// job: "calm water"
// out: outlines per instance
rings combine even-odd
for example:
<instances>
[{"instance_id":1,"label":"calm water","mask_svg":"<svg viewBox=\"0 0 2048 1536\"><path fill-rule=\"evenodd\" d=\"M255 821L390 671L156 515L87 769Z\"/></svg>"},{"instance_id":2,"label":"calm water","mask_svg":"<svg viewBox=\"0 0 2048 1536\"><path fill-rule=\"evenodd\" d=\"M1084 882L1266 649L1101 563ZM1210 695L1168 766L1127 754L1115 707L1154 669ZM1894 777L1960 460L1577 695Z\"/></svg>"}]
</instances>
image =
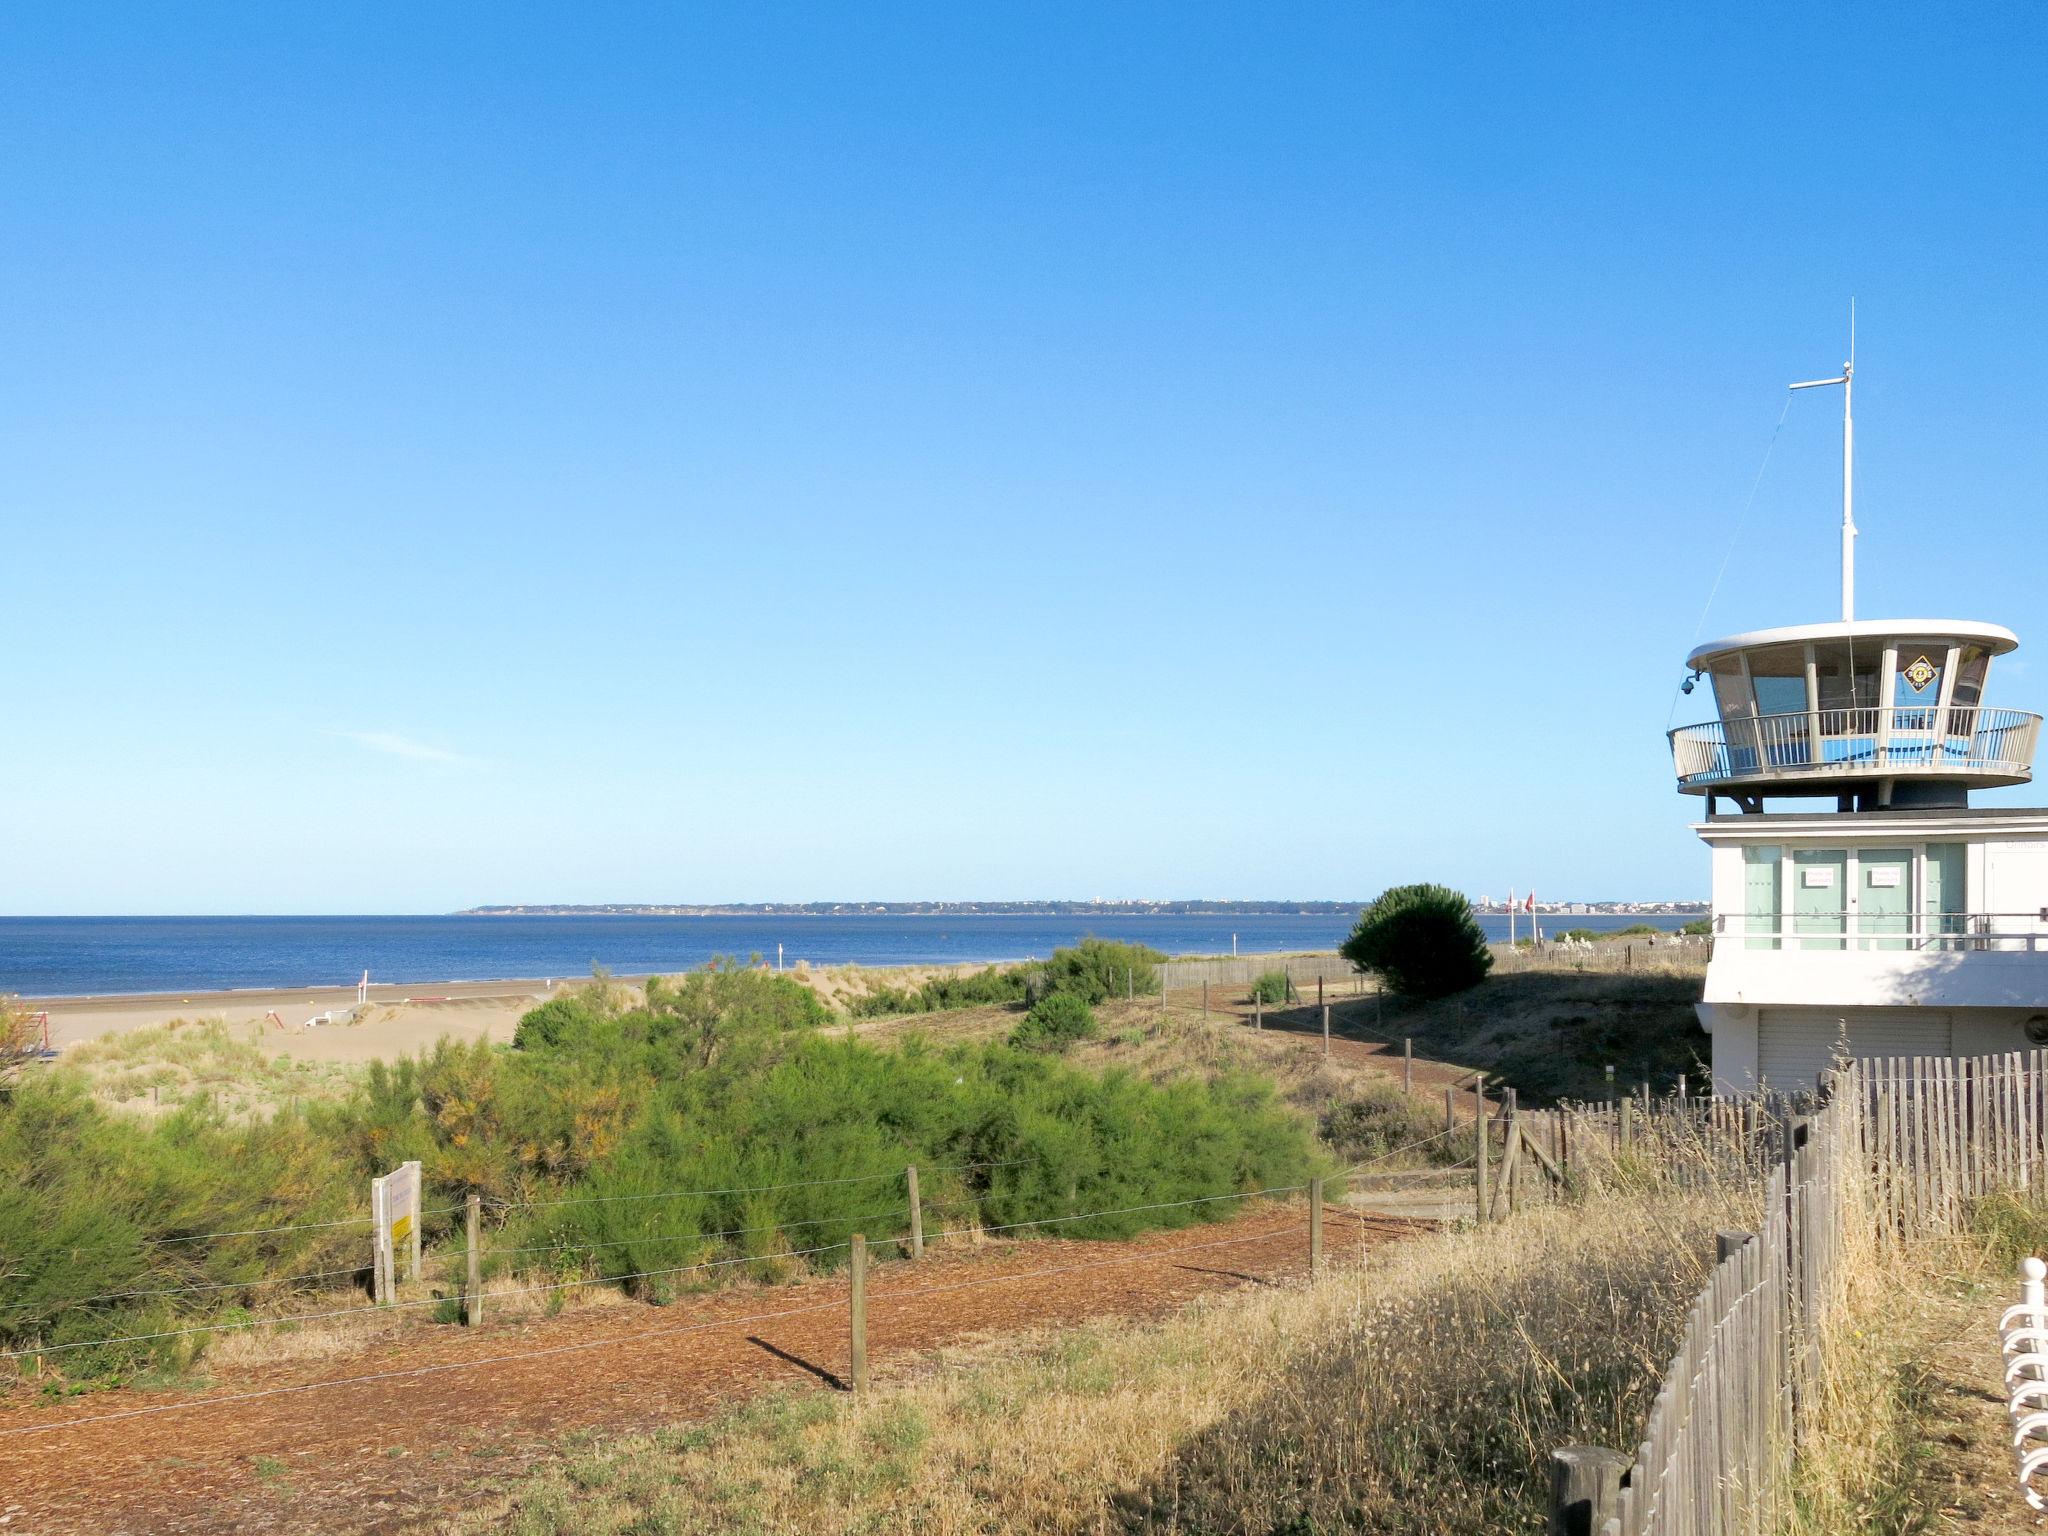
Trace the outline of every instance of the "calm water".
<instances>
[{"instance_id":1,"label":"calm water","mask_svg":"<svg viewBox=\"0 0 2048 1536\"><path fill-rule=\"evenodd\" d=\"M1229 953L1234 933L1240 953L1333 948L1351 927L1345 916L1148 917L812 917L456 916L0 918L0 994L44 996L352 984L366 967L377 982L412 983L581 975L596 962L620 974L685 970L718 955L773 957L780 942L787 962L887 964L1005 961L1045 955L1088 934L1143 942L1169 953ZM1546 918L1546 929L1621 927L1637 918ZM1480 919L1489 936L1505 938L1507 919ZM1674 929L1680 918L1653 920Z\"/></svg>"}]
</instances>

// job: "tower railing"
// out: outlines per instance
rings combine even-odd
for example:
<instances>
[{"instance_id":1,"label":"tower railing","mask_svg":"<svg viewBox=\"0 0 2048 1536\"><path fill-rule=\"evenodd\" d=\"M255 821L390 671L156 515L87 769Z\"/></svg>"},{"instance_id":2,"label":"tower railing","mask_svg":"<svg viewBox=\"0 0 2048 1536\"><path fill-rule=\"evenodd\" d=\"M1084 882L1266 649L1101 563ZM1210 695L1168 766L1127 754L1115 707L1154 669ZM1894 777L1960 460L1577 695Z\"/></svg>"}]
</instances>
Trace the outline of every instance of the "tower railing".
<instances>
[{"instance_id":1,"label":"tower railing","mask_svg":"<svg viewBox=\"0 0 2048 1536\"><path fill-rule=\"evenodd\" d=\"M1681 789L1742 781L1841 777L1859 779L1886 775L1927 776L1955 775L2022 783L2028 780L2043 717L2035 713L2000 708L1928 704L1815 710L1718 720L1674 729L1669 736Z\"/></svg>"},{"instance_id":2,"label":"tower railing","mask_svg":"<svg viewBox=\"0 0 2048 1536\"><path fill-rule=\"evenodd\" d=\"M1785 911L1716 914L1713 920L1716 942L1755 950L1840 951L2000 952L2048 953L2048 906L2033 911L2007 913L1832 911Z\"/></svg>"}]
</instances>

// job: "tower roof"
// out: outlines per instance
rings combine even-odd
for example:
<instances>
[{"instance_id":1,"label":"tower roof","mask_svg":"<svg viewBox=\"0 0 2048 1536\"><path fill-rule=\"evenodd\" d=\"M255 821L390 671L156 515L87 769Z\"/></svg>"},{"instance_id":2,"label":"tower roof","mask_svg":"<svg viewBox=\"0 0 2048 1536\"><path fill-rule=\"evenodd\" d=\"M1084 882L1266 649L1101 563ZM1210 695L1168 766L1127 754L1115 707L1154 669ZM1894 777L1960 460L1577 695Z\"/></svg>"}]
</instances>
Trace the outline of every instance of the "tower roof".
<instances>
[{"instance_id":1,"label":"tower roof","mask_svg":"<svg viewBox=\"0 0 2048 1536\"><path fill-rule=\"evenodd\" d=\"M1708 642L1695 648L1687 658L1688 665L1697 670L1718 657L1739 651L1780 644L1835 640L1880 641L1896 637L1951 639L1983 646L1990 655L2002 655L2018 647L2018 637L2004 626L1964 620L1914 618L1822 623L1779 627L1743 633Z\"/></svg>"}]
</instances>

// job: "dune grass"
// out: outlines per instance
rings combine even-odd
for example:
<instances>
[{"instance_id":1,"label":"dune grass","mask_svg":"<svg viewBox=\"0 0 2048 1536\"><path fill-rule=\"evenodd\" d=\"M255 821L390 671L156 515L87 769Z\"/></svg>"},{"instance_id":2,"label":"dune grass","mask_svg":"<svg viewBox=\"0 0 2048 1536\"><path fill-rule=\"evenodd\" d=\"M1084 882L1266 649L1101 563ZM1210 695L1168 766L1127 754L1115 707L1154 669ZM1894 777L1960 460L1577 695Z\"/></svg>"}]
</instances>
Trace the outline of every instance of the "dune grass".
<instances>
[{"instance_id":1,"label":"dune grass","mask_svg":"<svg viewBox=\"0 0 2048 1536\"><path fill-rule=\"evenodd\" d=\"M116 1108L158 1111L205 1103L230 1118L271 1115L299 1100L345 1098L354 1087L359 1073L341 1065L300 1060L266 1050L265 1027L255 1024L232 1027L219 1020L175 1021L162 1025L115 1033L73 1046L64 1054L64 1065L85 1074L97 1099Z\"/></svg>"},{"instance_id":2,"label":"dune grass","mask_svg":"<svg viewBox=\"0 0 2048 1536\"><path fill-rule=\"evenodd\" d=\"M1544 1528L1550 1450L1573 1439L1624 1445L1639 1429L1690 1295L1706 1277L1715 1227L1747 1215L1736 1193L1658 1191L1533 1212L1503 1226L1415 1239L1309 1281L1230 1293L1150 1324L1112 1321L938 1354L888 1368L867 1397L806 1390L765 1395L702 1424L647 1435L578 1438L557 1463L444 1524L451 1534L504 1529L527 1536L589 1536L630 1531L721 1532L1171 1532L1268 1533L1358 1529L1425 1536Z\"/></svg>"}]
</instances>

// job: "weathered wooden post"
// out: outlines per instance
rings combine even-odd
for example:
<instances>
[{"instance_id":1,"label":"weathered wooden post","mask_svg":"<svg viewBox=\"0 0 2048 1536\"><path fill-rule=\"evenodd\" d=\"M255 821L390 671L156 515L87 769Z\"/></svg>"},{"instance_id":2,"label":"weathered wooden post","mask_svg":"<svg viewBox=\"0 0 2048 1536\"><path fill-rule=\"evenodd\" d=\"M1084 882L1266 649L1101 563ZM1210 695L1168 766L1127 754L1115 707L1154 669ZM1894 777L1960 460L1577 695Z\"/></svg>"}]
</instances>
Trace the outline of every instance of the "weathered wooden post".
<instances>
[{"instance_id":1,"label":"weathered wooden post","mask_svg":"<svg viewBox=\"0 0 2048 1536\"><path fill-rule=\"evenodd\" d=\"M1552 1452L1552 1499L1548 1528L1549 1536L1599 1536L1620 1512L1621 1480L1631 1465L1629 1457L1603 1446L1570 1445Z\"/></svg>"},{"instance_id":2,"label":"weathered wooden post","mask_svg":"<svg viewBox=\"0 0 2048 1536\"><path fill-rule=\"evenodd\" d=\"M1475 1165L1477 1220L1481 1225L1490 1221L1489 1174L1490 1134L1482 1095L1479 1102L1475 1123L1476 1154Z\"/></svg>"},{"instance_id":3,"label":"weathered wooden post","mask_svg":"<svg viewBox=\"0 0 2048 1536\"><path fill-rule=\"evenodd\" d=\"M1202 999L1201 1006L1204 1019L1208 1018L1210 1010L1209 1005L1209 983L1205 978L1201 985Z\"/></svg>"},{"instance_id":4,"label":"weathered wooden post","mask_svg":"<svg viewBox=\"0 0 2048 1536\"><path fill-rule=\"evenodd\" d=\"M1323 1180L1321 1176L1313 1176L1310 1181L1309 1198L1309 1229L1310 1263L1312 1273L1320 1273L1324 1263L1323 1230Z\"/></svg>"},{"instance_id":5,"label":"weathered wooden post","mask_svg":"<svg viewBox=\"0 0 2048 1536\"><path fill-rule=\"evenodd\" d=\"M1454 1103L1455 1089L1447 1085L1444 1090L1444 1095L1446 1122L1446 1135L1452 1134L1455 1129L1455 1116Z\"/></svg>"},{"instance_id":6,"label":"weathered wooden post","mask_svg":"<svg viewBox=\"0 0 2048 1536\"><path fill-rule=\"evenodd\" d=\"M482 1314L480 1231L480 1194L472 1192L466 1199L466 1254L465 1319L468 1327L480 1326Z\"/></svg>"},{"instance_id":7,"label":"weathered wooden post","mask_svg":"<svg viewBox=\"0 0 2048 1536\"><path fill-rule=\"evenodd\" d=\"M1318 1006L1322 1008L1325 1004L1325 994L1324 977L1319 973L1317 978L1318 986ZM1325 1015L1327 1018L1327 1009Z\"/></svg>"},{"instance_id":8,"label":"weathered wooden post","mask_svg":"<svg viewBox=\"0 0 2048 1536\"><path fill-rule=\"evenodd\" d=\"M1412 1095L1414 1091L1412 1037L1403 1037L1403 1073L1404 1093Z\"/></svg>"},{"instance_id":9,"label":"weathered wooden post","mask_svg":"<svg viewBox=\"0 0 2048 1536\"><path fill-rule=\"evenodd\" d=\"M1742 1247L1752 1240L1752 1234L1739 1230L1728 1229L1716 1231L1716 1250L1717 1264L1724 1263L1730 1258L1739 1253Z\"/></svg>"},{"instance_id":10,"label":"weathered wooden post","mask_svg":"<svg viewBox=\"0 0 2048 1536\"><path fill-rule=\"evenodd\" d=\"M1329 1005L1325 1004L1321 1007L1323 1041L1323 1054L1325 1061L1329 1059L1331 1048L1331 1013Z\"/></svg>"},{"instance_id":11,"label":"weathered wooden post","mask_svg":"<svg viewBox=\"0 0 2048 1536\"><path fill-rule=\"evenodd\" d=\"M907 1197L910 1222L910 1256L913 1261L923 1258L924 1244L918 1170L914 1164L906 1168Z\"/></svg>"},{"instance_id":12,"label":"weathered wooden post","mask_svg":"<svg viewBox=\"0 0 2048 1536\"><path fill-rule=\"evenodd\" d=\"M1633 1155L1633 1111L1635 1106L1633 1096L1620 1101L1619 1127L1620 1149L1623 1156Z\"/></svg>"},{"instance_id":13,"label":"weathered wooden post","mask_svg":"<svg viewBox=\"0 0 2048 1536\"><path fill-rule=\"evenodd\" d=\"M868 1369L866 1339L866 1278L867 1258L865 1235L855 1234L850 1239L850 1285L849 1308L850 1332L850 1382L853 1392L864 1392L868 1385Z\"/></svg>"},{"instance_id":14,"label":"weathered wooden post","mask_svg":"<svg viewBox=\"0 0 2048 1536\"><path fill-rule=\"evenodd\" d=\"M1518 1212L1521 1204L1521 1153L1522 1127L1519 1119L1517 1090L1511 1087L1505 1090L1504 1107L1506 1115L1501 1176L1509 1215Z\"/></svg>"},{"instance_id":15,"label":"weathered wooden post","mask_svg":"<svg viewBox=\"0 0 2048 1536\"><path fill-rule=\"evenodd\" d=\"M1263 1029L1263 998L1255 983L1253 996L1255 1029Z\"/></svg>"},{"instance_id":16,"label":"weathered wooden post","mask_svg":"<svg viewBox=\"0 0 2048 1536\"><path fill-rule=\"evenodd\" d=\"M372 1292L374 1304L382 1306L392 1303L394 1284L391 1260L386 1176L377 1176L371 1182L373 1257Z\"/></svg>"},{"instance_id":17,"label":"weathered wooden post","mask_svg":"<svg viewBox=\"0 0 2048 1536\"><path fill-rule=\"evenodd\" d=\"M421 1279L422 1248L422 1212L424 1187L420 1161L414 1160L402 1166L411 1169L411 1184L412 1218L409 1231L408 1281L416 1285Z\"/></svg>"}]
</instances>

